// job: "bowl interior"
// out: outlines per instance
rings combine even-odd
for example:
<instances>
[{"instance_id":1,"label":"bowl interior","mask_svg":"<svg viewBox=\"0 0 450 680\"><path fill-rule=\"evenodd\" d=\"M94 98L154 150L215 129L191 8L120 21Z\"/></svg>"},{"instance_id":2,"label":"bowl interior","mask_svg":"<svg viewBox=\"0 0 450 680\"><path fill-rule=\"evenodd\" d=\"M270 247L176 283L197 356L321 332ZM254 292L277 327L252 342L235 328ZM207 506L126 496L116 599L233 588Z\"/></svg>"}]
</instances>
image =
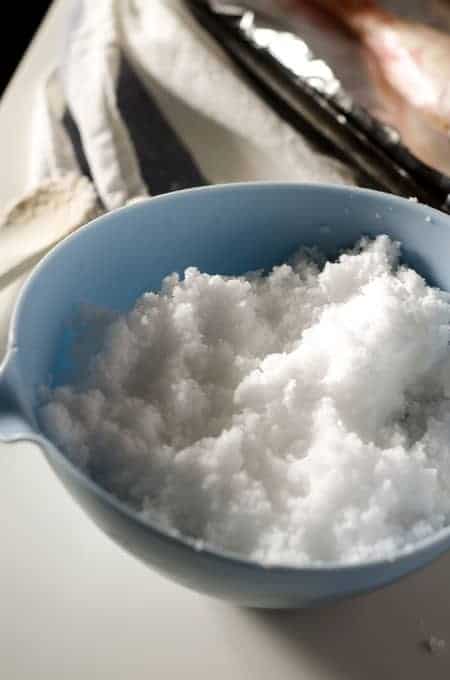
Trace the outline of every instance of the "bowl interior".
<instances>
[{"instance_id":1,"label":"bowl interior","mask_svg":"<svg viewBox=\"0 0 450 680\"><path fill-rule=\"evenodd\" d=\"M28 416L37 427L36 408L40 386L47 384L63 384L71 379L73 367L70 356L73 333L72 322L82 306L90 305L117 312L128 310L142 292L159 289L162 278L173 271L182 272L187 266L194 265L209 273L241 274L253 269L268 268L285 260L301 245L318 246L330 258L335 257L340 249L351 246L363 235L374 236L385 233L402 242L403 258L432 284L450 291L450 219L445 215L414 203L375 192L327 186L268 184L248 184L204 188L164 196L137 204L102 217L64 242L43 261L30 280L18 305L13 326L13 343L18 345L17 362L18 389Z\"/></svg>"}]
</instances>

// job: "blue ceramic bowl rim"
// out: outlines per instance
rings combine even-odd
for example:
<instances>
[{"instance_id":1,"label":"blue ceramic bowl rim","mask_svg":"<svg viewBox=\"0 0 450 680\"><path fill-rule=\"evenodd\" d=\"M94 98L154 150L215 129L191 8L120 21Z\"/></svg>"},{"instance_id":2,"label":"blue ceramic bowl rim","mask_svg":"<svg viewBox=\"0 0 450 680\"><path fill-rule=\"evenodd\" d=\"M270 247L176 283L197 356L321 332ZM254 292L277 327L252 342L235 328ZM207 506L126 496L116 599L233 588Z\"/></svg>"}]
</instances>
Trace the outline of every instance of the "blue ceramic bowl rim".
<instances>
[{"instance_id":1,"label":"blue ceramic bowl rim","mask_svg":"<svg viewBox=\"0 0 450 680\"><path fill-rule=\"evenodd\" d=\"M320 571L341 573L386 567L398 563L414 554L418 555L450 540L450 524L409 546L397 551L389 558L350 562L313 562L303 565L283 563L266 563L246 557L234 552L221 549L205 542L200 548L196 540L175 531L170 531L160 525L158 521L145 520L128 505L120 500L79 470L45 435L35 430L34 433L23 437L42 446L51 458L55 458L79 484L129 520L135 522L142 530L155 532L162 540L176 543L196 554L203 554L215 560L251 570L260 570L282 575L299 575L303 572L307 573ZM165 202L175 200L180 196L193 193L251 191L256 188L300 188L304 190L323 191L330 194L357 194L374 198L384 204L408 204L411 210L421 212L427 217L434 215L441 220L445 214L437 210L413 200L370 189L350 186L324 183L308 183L273 181L258 181L211 185L186 189L143 199L133 204L115 209L92 220L67 236L47 253L32 271L20 292L12 313L5 355L0 365L0 378L11 359L11 355L20 349L15 340L23 305L33 281L52 259L69 246L72 240L82 238L86 230L94 229L118 213L132 212L142 204L152 205L156 202ZM408 573L416 570L412 567Z\"/></svg>"}]
</instances>

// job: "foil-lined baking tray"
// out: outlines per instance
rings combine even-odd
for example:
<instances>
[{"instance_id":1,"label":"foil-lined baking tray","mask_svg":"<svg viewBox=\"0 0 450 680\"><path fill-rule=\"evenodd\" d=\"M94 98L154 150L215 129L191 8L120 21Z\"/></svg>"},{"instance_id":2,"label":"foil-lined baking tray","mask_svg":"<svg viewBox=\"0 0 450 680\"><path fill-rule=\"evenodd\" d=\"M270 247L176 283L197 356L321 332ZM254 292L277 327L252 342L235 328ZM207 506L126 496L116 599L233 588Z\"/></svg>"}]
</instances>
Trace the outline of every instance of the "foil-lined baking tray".
<instances>
[{"instance_id":1,"label":"foil-lined baking tray","mask_svg":"<svg viewBox=\"0 0 450 680\"><path fill-rule=\"evenodd\" d=\"M407 129L402 129L401 121L396 120L388 101L374 86L360 45L331 22L325 25L309 11L307 2L288 10L289 3L284 3L283 13L272 0L236 3L225 0L185 0L195 17L219 42L267 101L295 127L305 133L305 126L314 139L342 158L360 173L360 183L419 200L446 212L450 212L450 177L445 170L450 167L449 136L421 125L412 134L410 122ZM405 1L409 15L419 14L421 3L417 0ZM441 29L450 16L443 11L439 21Z\"/></svg>"}]
</instances>

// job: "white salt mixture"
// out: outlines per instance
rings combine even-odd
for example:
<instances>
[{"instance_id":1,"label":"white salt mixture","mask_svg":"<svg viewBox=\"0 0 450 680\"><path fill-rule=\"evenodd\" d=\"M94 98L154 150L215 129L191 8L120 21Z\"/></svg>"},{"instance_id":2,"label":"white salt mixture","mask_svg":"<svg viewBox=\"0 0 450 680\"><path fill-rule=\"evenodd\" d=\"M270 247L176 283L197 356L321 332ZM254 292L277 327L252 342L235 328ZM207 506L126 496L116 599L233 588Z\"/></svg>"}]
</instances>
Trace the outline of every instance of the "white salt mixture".
<instances>
[{"instance_id":1,"label":"white salt mixture","mask_svg":"<svg viewBox=\"0 0 450 680\"><path fill-rule=\"evenodd\" d=\"M296 564L335 561L345 563L391 556L450 522L450 371L449 344L450 295L427 286L417 273L398 264L399 246L384 236L370 242L365 240L334 263L318 264L305 252L265 276L254 274L237 279L205 274L192 267L186 270L184 281L173 275L165 279L161 294L146 293L131 312L110 324L103 349L91 363L88 379L79 385L59 388L50 393L41 413L47 431L71 459L98 482L151 520L201 541L265 562Z\"/></svg>"}]
</instances>

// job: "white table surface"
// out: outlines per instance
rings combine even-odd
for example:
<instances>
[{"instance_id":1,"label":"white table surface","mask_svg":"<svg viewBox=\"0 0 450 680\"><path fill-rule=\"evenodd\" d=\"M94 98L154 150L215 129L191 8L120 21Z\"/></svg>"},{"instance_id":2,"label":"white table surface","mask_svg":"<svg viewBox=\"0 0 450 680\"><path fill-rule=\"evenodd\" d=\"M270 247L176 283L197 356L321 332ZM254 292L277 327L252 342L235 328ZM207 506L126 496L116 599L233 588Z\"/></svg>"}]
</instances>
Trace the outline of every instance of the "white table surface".
<instances>
[{"instance_id":1,"label":"white table surface","mask_svg":"<svg viewBox=\"0 0 450 680\"><path fill-rule=\"evenodd\" d=\"M119 548L97 529L64 491L37 448L30 444L0 445L0 680L75 680L96 678L137 680L182 678L225 680L336 680L341 677L350 680L450 680L450 556L393 586L379 592L312 612L266 612L245 610L201 596L160 577ZM69 2L58 0L45 21L0 104L0 203L2 207L25 188L30 115L37 78L55 59ZM3 284L0 290L0 346L3 353L9 311L21 282L21 278ZM430 633L447 640L447 651L431 656L420 643Z\"/></svg>"}]
</instances>

